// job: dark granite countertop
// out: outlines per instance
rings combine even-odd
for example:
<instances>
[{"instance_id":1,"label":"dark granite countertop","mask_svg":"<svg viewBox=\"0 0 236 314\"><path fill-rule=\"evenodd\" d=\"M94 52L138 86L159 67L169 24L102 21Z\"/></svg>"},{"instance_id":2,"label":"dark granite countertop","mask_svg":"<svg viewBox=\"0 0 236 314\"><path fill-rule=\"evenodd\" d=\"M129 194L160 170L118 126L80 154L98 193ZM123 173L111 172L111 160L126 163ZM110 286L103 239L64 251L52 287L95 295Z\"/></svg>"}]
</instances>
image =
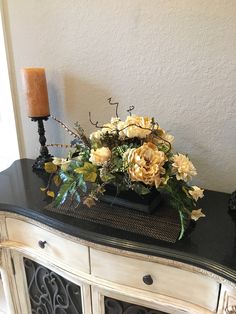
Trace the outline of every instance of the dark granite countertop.
<instances>
[{"instance_id":1,"label":"dark granite countertop","mask_svg":"<svg viewBox=\"0 0 236 314\"><path fill-rule=\"evenodd\" d=\"M184 239L173 244L116 229L102 225L55 213L46 210L45 206L49 203L44 194L40 192L40 187L45 186L47 182L47 178L38 175L33 172L31 167L34 161L27 159L23 159L14 162L10 168L0 173L0 210L19 214L36 220L49 226L66 233L89 241L122 249L150 255L169 258L203 268L221 276L235 283L236 283L236 222L228 212L228 202L230 194L206 190L205 197L199 201L199 207L203 208L206 218L199 220L194 231L189 238Z\"/></svg>"}]
</instances>

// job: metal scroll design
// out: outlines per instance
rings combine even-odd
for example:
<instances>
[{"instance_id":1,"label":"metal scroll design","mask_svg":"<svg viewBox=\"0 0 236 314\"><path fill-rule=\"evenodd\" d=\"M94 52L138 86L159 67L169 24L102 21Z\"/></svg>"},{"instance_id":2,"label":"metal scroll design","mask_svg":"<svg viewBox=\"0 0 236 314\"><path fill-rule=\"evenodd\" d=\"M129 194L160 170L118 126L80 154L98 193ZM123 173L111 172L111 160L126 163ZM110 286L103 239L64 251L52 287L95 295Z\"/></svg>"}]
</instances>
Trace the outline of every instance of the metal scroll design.
<instances>
[{"instance_id":1,"label":"metal scroll design","mask_svg":"<svg viewBox=\"0 0 236 314\"><path fill-rule=\"evenodd\" d=\"M168 314L165 312L160 311L152 309L151 309L138 305L131 304L126 302L110 298L106 297L104 298L105 310L105 314Z\"/></svg>"},{"instance_id":2,"label":"metal scroll design","mask_svg":"<svg viewBox=\"0 0 236 314\"><path fill-rule=\"evenodd\" d=\"M229 314L236 314L236 304L235 306L231 306L231 307L226 309L226 313Z\"/></svg>"},{"instance_id":3,"label":"metal scroll design","mask_svg":"<svg viewBox=\"0 0 236 314\"><path fill-rule=\"evenodd\" d=\"M31 304L32 314L82 314L81 293L80 287L60 276L56 273L45 267L29 259L24 258L24 263L29 295Z\"/></svg>"}]
</instances>

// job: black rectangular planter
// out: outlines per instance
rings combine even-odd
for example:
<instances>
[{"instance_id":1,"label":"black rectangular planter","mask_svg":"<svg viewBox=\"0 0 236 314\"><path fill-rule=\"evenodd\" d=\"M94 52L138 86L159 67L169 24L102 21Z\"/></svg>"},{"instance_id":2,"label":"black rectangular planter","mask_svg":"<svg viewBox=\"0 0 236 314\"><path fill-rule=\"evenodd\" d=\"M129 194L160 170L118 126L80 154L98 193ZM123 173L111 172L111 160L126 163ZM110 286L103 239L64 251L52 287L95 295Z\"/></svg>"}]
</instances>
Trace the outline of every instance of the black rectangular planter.
<instances>
[{"instance_id":1,"label":"black rectangular planter","mask_svg":"<svg viewBox=\"0 0 236 314\"><path fill-rule=\"evenodd\" d=\"M150 214L154 212L157 208L160 203L161 199L161 195L158 191L154 190L152 191L148 194L141 196L132 190L125 191L121 191L118 195L117 190L115 186L107 185L105 186L106 192L99 199L103 202L113 205L116 205L130 209L136 210Z\"/></svg>"}]
</instances>

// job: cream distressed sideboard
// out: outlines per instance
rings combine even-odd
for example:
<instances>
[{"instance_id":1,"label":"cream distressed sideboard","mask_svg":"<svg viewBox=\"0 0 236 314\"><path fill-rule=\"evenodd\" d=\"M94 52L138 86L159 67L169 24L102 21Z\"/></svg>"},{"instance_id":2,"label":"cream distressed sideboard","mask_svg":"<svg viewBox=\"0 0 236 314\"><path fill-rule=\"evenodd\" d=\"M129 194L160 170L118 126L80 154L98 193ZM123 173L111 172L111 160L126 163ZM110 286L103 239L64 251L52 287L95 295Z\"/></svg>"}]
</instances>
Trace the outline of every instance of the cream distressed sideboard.
<instances>
[{"instance_id":1,"label":"cream distressed sideboard","mask_svg":"<svg viewBox=\"0 0 236 314\"><path fill-rule=\"evenodd\" d=\"M171 244L79 220L74 218L48 212L44 209L45 203L38 189L42 184L42 178L36 176L31 170L32 160L21 160L14 163L11 168L0 174L0 240L2 295L4 299L0 306L0 313L17 314L37 313L42 314L52 313L117 314L141 314L176 313L208 314L213 313L236 314L236 249L235 245L236 233L235 222L227 211L227 194L208 191L202 205L207 214L207 219L199 223L190 238Z\"/></svg>"}]
</instances>

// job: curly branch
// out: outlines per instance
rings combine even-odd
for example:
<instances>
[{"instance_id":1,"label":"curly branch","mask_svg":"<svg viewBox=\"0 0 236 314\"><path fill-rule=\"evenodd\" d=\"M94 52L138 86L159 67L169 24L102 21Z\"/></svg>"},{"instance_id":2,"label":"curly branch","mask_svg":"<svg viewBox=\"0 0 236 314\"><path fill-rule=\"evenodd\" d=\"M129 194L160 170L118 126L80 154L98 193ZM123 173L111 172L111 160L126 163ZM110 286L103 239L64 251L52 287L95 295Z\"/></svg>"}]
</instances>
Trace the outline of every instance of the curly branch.
<instances>
[{"instance_id":1,"label":"curly branch","mask_svg":"<svg viewBox=\"0 0 236 314\"><path fill-rule=\"evenodd\" d=\"M131 117L131 113L135 108L135 106L131 105L133 106L129 106L129 109L127 111Z\"/></svg>"},{"instance_id":2,"label":"curly branch","mask_svg":"<svg viewBox=\"0 0 236 314\"><path fill-rule=\"evenodd\" d=\"M98 122L99 121L93 122L91 116L91 112L89 112L89 120L91 124L97 128L101 128L99 129L106 128L110 128L105 126L100 126ZM116 107L116 115L117 119L119 117L118 114L118 108L119 104L118 102L114 103L111 102L111 99L113 98L108 98L109 104L111 105L115 105Z\"/></svg>"},{"instance_id":3,"label":"curly branch","mask_svg":"<svg viewBox=\"0 0 236 314\"><path fill-rule=\"evenodd\" d=\"M109 104L112 105L116 106L116 112L115 110L116 114L116 117L119 118L118 112L118 108L119 104L118 102L113 103L111 102L112 98L110 98L112 97L108 98Z\"/></svg>"},{"instance_id":4,"label":"curly branch","mask_svg":"<svg viewBox=\"0 0 236 314\"><path fill-rule=\"evenodd\" d=\"M104 126L99 126L98 123L98 121L94 122L92 121L91 116L91 112L89 112L89 120L91 124L97 128L98 128L102 129L103 127Z\"/></svg>"}]
</instances>

